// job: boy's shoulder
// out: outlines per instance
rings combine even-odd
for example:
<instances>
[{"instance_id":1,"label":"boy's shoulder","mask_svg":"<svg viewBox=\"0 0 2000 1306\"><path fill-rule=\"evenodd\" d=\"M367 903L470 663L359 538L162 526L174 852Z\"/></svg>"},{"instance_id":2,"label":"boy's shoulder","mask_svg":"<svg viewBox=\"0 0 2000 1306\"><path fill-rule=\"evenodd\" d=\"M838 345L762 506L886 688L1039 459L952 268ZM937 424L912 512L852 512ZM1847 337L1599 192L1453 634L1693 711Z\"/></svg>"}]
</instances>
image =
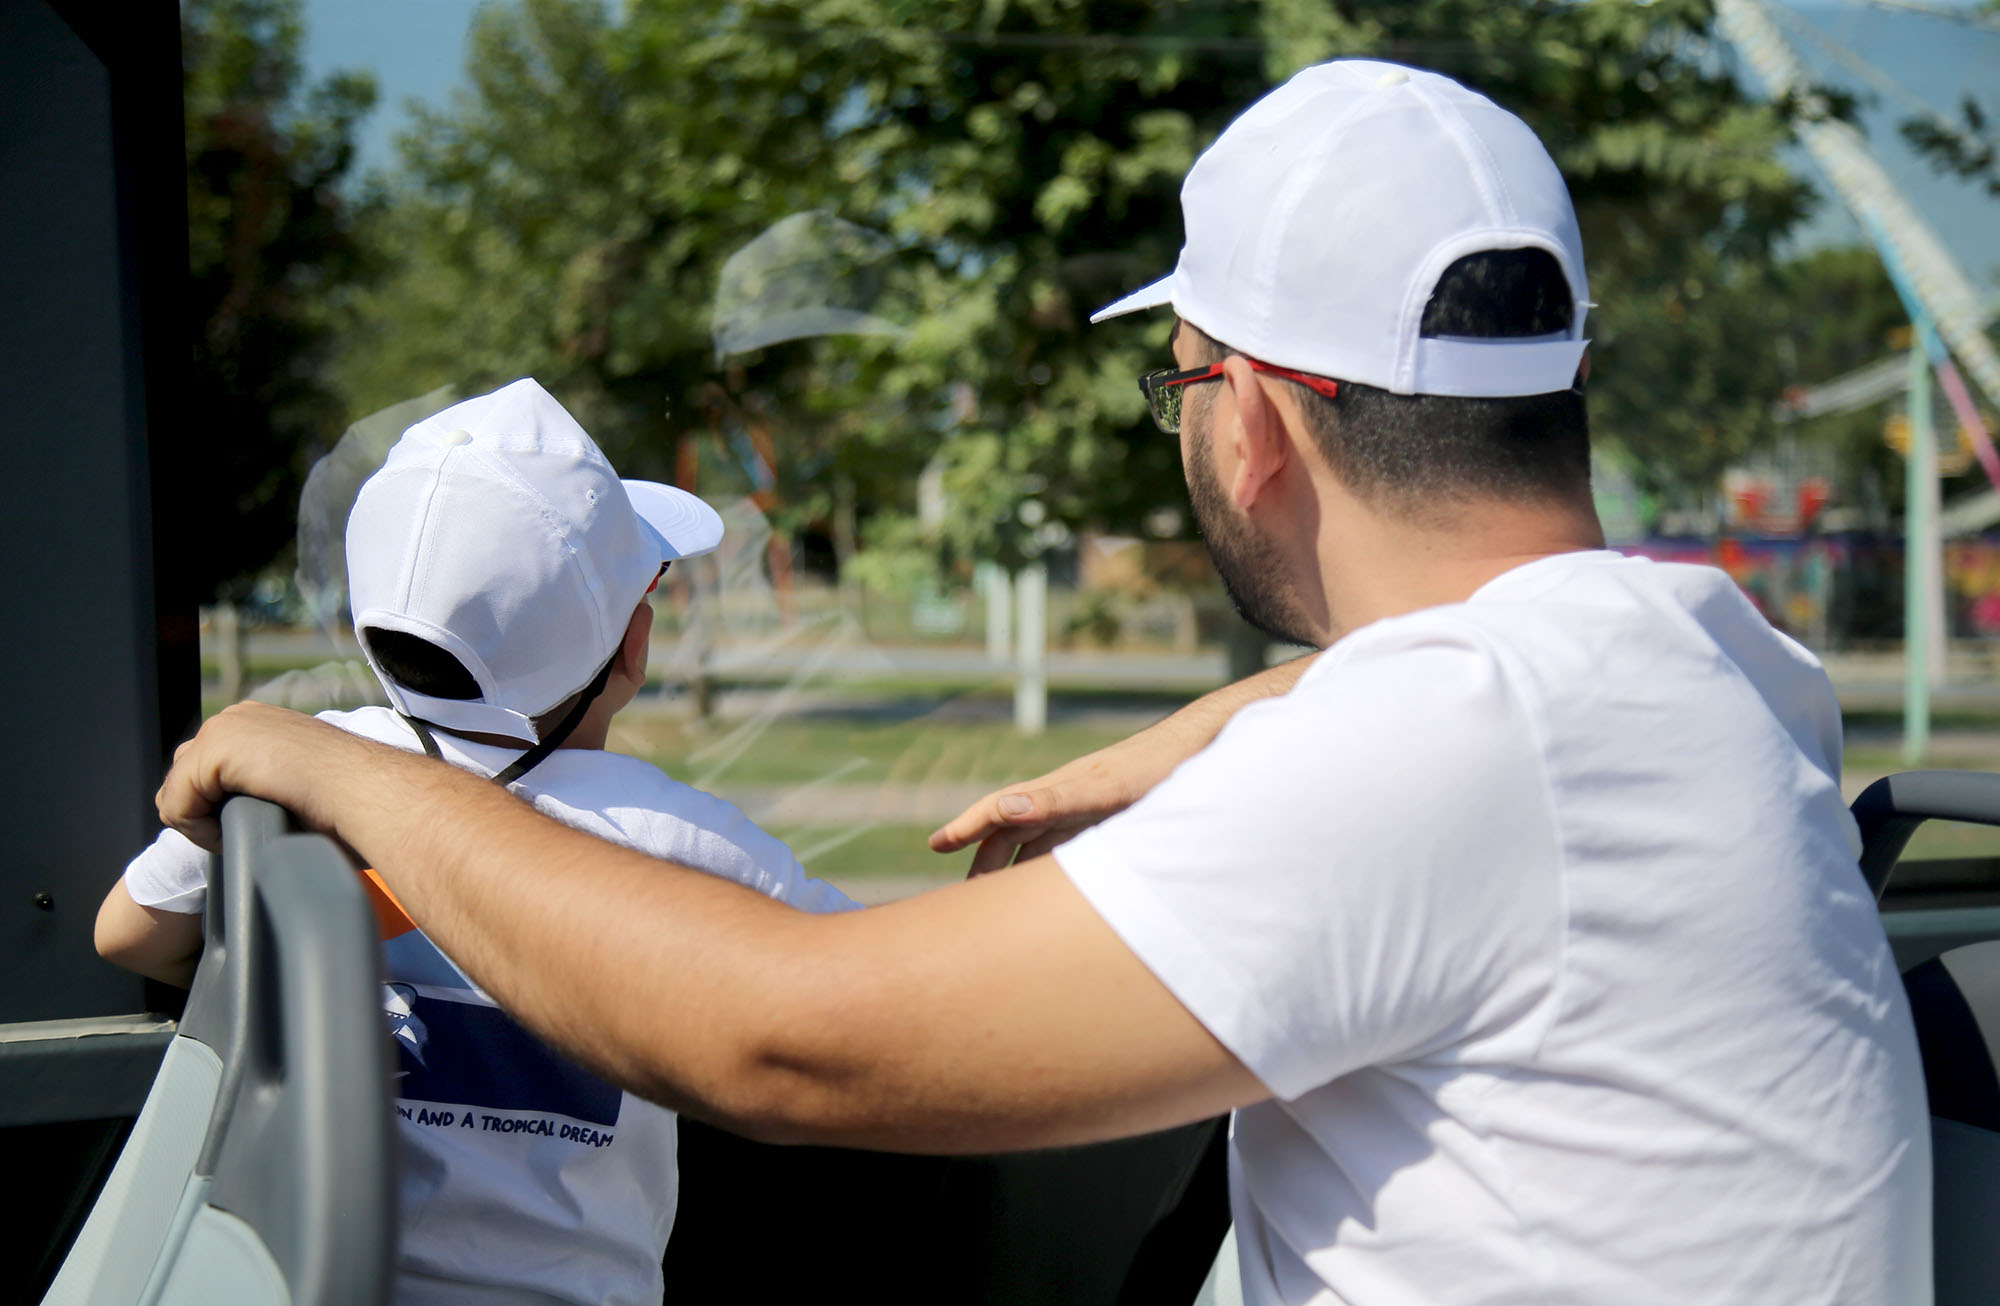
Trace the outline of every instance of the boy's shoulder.
<instances>
[{"instance_id":1,"label":"boy's shoulder","mask_svg":"<svg viewBox=\"0 0 2000 1306\"><path fill-rule=\"evenodd\" d=\"M552 753L520 787L538 809L568 823L644 852L736 880L764 892L789 899L804 873L790 849L728 800L678 780L642 759L604 751L577 749Z\"/></svg>"},{"instance_id":2,"label":"boy's shoulder","mask_svg":"<svg viewBox=\"0 0 2000 1306\"><path fill-rule=\"evenodd\" d=\"M527 798L550 800L537 806L556 806L579 811L657 816L669 822L730 825L747 820L731 803L672 778L654 765L632 756L599 750L571 748L554 751L513 787ZM371 740L412 752L420 748L408 726L391 710L375 705L348 711L321 712L318 719ZM491 775L513 760L517 753L439 732L437 738L447 760Z\"/></svg>"},{"instance_id":3,"label":"boy's shoulder","mask_svg":"<svg viewBox=\"0 0 2000 1306\"><path fill-rule=\"evenodd\" d=\"M628 755L588 749L558 749L512 788L547 816L624 846L727 878L786 901L801 899L807 876L790 849L726 799L681 782L650 763ZM414 752L416 744L407 727L388 708L370 707L354 711L321 713L321 719L357 734ZM448 760L463 760L489 775L513 760L510 752L440 735Z\"/></svg>"},{"instance_id":4,"label":"boy's shoulder","mask_svg":"<svg viewBox=\"0 0 2000 1306\"><path fill-rule=\"evenodd\" d=\"M525 780L524 787L570 805L607 810L638 810L697 825L719 821L725 824L748 819L729 801L678 780L653 764L633 756L601 750L560 749L544 760Z\"/></svg>"}]
</instances>

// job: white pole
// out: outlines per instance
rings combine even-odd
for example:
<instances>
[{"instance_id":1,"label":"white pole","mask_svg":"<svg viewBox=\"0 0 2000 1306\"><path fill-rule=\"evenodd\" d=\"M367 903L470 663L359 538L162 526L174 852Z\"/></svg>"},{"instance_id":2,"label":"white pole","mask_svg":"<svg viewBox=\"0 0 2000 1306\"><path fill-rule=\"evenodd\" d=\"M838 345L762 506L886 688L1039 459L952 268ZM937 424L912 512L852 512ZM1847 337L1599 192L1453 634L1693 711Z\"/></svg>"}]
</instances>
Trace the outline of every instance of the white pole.
<instances>
[{"instance_id":1,"label":"white pole","mask_svg":"<svg viewBox=\"0 0 2000 1306\"><path fill-rule=\"evenodd\" d=\"M1930 693L1935 676L1935 658L1932 647L1936 632L1933 617L1937 587L1932 547L1937 471L1931 420L1928 363L1920 346L1910 351L1909 442L1906 466L1905 559L1905 685L1903 753L1905 765L1919 765L1928 748L1930 721Z\"/></svg>"},{"instance_id":2,"label":"white pole","mask_svg":"<svg viewBox=\"0 0 2000 1306\"><path fill-rule=\"evenodd\" d=\"M987 563L984 570L986 607L986 647L988 659L997 666L1004 666L1012 654L1012 584L1008 572L998 564Z\"/></svg>"},{"instance_id":3,"label":"white pole","mask_svg":"<svg viewBox=\"0 0 2000 1306\"><path fill-rule=\"evenodd\" d=\"M1925 647L1932 690L1945 684L1949 646L1946 619L1938 439L1925 356L1920 349L1913 348L1912 376L1923 375L1922 393L1911 392L1913 454L1921 440L1923 465L1921 485L1925 501L1922 522L1921 556L1924 569L1922 596L1926 634Z\"/></svg>"},{"instance_id":4,"label":"white pole","mask_svg":"<svg viewBox=\"0 0 2000 1306\"><path fill-rule=\"evenodd\" d=\"M1025 565L1013 585L1018 605L1017 673L1014 705L1017 730L1026 735L1038 735L1045 730L1047 719L1046 567L1038 561Z\"/></svg>"}]
</instances>

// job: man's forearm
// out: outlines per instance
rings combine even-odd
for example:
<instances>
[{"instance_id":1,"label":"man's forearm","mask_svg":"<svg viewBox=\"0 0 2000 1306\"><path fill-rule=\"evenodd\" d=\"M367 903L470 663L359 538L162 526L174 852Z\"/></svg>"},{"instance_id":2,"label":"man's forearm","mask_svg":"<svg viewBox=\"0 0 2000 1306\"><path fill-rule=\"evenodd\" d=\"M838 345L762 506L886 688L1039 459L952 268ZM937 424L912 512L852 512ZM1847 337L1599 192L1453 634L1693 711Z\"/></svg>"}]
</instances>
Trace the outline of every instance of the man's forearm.
<instances>
[{"instance_id":1,"label":"man's forearm","mask_svg":"<svg viewBox=\"0 0 2000 1306\"><path fill-rule=\"evenodd\" d=\"M667 864L562 827L486 780L394 750L372 747L343 751L313 767L307 792L291 794L295 803L378 871L434 941L515 1016L620 1083L677 1107L734 1120L759 1114L760 1083L785 1050L767 1046L761 1034L785 1019L782 1004L763 995L783 975L786 927L811 919L729 882ZM648 1053L664 1045L682 1052L670 1081Z\"/></svg>"},{"instance_id":2,"label":"man's forearm","mask_svg":"<svg viewBox=\"0 0 2000 1306\"><path fill-rule=\"evenodd\" d=\"M217 725L230 745L202 752L214 729L195 742L197 764L179 760L161 795L162 815L211 812L231 793L252 793L284 805L309 826L335 836L381 874L428 935L492 995L527 1024L620 1082L676 1106L689 1105L689 1087L666 1084L645 1054L658 1043L672 1046L682 1020L704 1020L731 1036L754 1029L737 1004L752 1003L771 972L766 941L782 938L794 912L738 886L653 860L560 826L488 781L291 714L264 709L234 709ZM743 1079L727 1061L753 1055L754 1033L743 1043L684 1037L678 1043L710 1063L688 1069L687 1082L712 1079L740 1093ZM186 833L214 847L217 834L212 819L179 822ZM660 955L684 960L667 982L650 974ZM701 976L733 973L742 983L725 988ZM733 922L764 917L759 929L731 929ZM728 1103L717 1102L707 1114L729 1114Z\"/></svg>"},{"instance_id":3,"label":"man's forearm","mask_svg":"<svg viewBox=\"0 0 2000 1306\"><path fill-rule=\"evenodd\" d=\"M1171 728L1184 739L1200 741L1197 749L1211 741L1240 709L1254 702L1288 693L1319 655L1315 653L1296 658L1226 685L1197 699L1163 720L1158 726Z\"/></svg>"},{"instance_id":4,"label":"man's forearm","mask_svg":"<svg viewBox=\"0 0 2000 1306\"><path fill-rule=\"evenodd\" d=\"M1264 1090L1154 977L1050 860L873 910L809 916L726 881L647 857L553 822L489 782L261 705L213 720L177 762L159 801L168 823L213 846L212 812L230 792L268 797L347 843L381 874L431 938L523 1023L621 1084L661 1102L766 1138L945 1152L1068 1144L1142 1132L1212 1115L1260 1097Z\"/></svg>"}]
</instances>

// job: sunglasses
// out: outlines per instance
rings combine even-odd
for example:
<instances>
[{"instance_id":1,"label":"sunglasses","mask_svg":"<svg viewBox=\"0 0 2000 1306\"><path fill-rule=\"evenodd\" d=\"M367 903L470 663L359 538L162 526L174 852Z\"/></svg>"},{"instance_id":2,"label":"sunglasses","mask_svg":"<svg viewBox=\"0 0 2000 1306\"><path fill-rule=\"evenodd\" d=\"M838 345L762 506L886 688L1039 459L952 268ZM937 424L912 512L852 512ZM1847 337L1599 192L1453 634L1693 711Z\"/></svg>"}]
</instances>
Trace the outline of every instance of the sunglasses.
<instances>
[{"instance_id":1,"label":"sunglasses","mask_svg":"<svg viewBox=\"0 0 2000 1306\"><path fill-rule=\"evenodd\" d=\"M1223 375L1224 363L1218 362L1201 367L1183 370L1160 369L1139 377L1139 383L1155 422L1164 433L1176 435L1180 433L1186 386L1218 378ZM1272 374L1300 383L1328 398L1337 397L1339 382L1244 357L1253 370Z\"/></svg>"},{"instance_id":2,"label":"sunglasses","mask_svg":"<svg viewBox=\"0 0 2000 1306\"><path fill-rule=\"evenodd\" d=\"M673 560L663 561L653 580L644 593L648 595L652 594L666 574Z\"/></svg>"}]
</instances>

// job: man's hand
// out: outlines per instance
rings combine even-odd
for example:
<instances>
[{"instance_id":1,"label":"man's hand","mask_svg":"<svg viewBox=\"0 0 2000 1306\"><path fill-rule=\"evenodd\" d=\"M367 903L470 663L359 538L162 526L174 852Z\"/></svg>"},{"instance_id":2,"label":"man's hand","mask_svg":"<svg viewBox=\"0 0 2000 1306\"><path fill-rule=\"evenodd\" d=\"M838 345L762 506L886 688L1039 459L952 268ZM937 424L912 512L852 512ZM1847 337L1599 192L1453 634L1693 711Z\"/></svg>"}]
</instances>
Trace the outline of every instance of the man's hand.
<instances>
[{"instance_id":1,"label":"man's hand","mask_svg":"<svg viewBox=\"0 0 2000 1306\"><path fill-rule=\"evenodd\" d=\"M155 798L161 821L210 851L220 851L220 807L231 794L248 793L279 803L310 828L330 830L330 813L314 811L314 776L325 767L346 759L356 748L369 749L367 742L300 713L248 701L228 708L206 722L194 738L178 747L173 765Z\"/></svg>"},{"instance_id":2,"label":"man's hand","mask_svg":"<svg viewBox=\"0 0 2000 1306\"><path fill-rule=\"evenodd\" d=\"M1274 667L1210 693L1133 736L1071 762L1036 779L1009 786L984 796L930 836L928 845L937 853L949 853L979 843L968 876L979 876L1046 853L1084 829L1126 808L1171 774L1178 765L1208 745L1237 710L1250 703L1288 692L1314 659L1308 656Z\"/></svg>"},{"instance_id":3,"label":"man's hand","mask_svg":"<svg viewBox=\"0 0 2000 1306\"><path fill-rule=\"evenodd\" d=\"M978 843L969 874L977 876L1040 856L1089 826L1129 806L1199 748L1157 727L1075 760L1036 779L1006 787L984 796L930 836L929 844L934 852L950 853Z\"/></svg>"}]
</instances>

